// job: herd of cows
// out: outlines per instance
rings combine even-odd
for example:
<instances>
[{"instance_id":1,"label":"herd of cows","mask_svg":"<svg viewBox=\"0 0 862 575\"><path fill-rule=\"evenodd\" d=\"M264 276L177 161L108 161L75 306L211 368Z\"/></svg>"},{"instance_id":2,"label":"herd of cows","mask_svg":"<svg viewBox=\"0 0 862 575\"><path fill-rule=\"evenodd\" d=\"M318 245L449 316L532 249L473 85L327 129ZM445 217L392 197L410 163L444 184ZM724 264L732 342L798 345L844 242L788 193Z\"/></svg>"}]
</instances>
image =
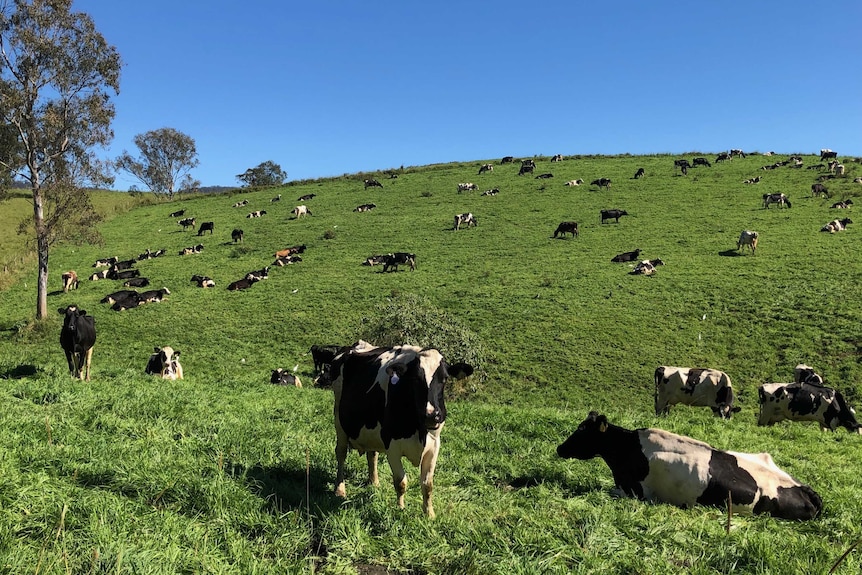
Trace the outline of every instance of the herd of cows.
<instances>
[{"instance_id":1,"label":"herd of cows","mask_svg":"<svg viewBox=\"0 0 862 575\"><path fill-rule=\"evenodd\" d=\"M402 458L419 467L424 511L433 518L433 478L440 447L440 434L446 419L444 390L447 379L469 377L475 368L465 363L449 364L439 350L406 345L379 347L362 341L350 346L313 346L311 352L319 380L333 389L337 468L334 494L345 497L345 463L350 447L367 457L370 484L378 485L377 454L385 453L391 469L399 507L403 507L407 482ZM787 519L803 520L815 518L823 510L820 495L776 466L769 455L717 450L698 440L657 429L628 430L611 424L606 416L592 411L572 435L556 449L559 457L585 459L600 457L609 465L617 489L625 495L687 507L694 504L726 506L735 512L761 513ZM862 428L840 391L826 386L814 369L800 364L794 369L794 382L762 384L758 390L760 408L757 425L767 426L783 420L816 421L823 430L835 431L839 426L861 435ZM716 369L661 366L655 370L655 414L664 415L674 404L707 407L717 416L728 420L737 411L730 376ZM88 380L96 330L92 316L72 304L57 311L64 316L60 339L72 377ZM144 287L150 284L133 266L136 260L121 261L111 257L92 265L108 268L89 277L93 281L107 278L125 281L124 287ZM178 351L168 346L154 349L144 371L168 380L184 378ZM130 288L111 293L101 300L118 312L162 299L171 292L164 288L140 293ZM383 265L383 271L397 270L400 265L416 270L416 255L405 251L369 256L363 265ZM633 273L652 274L662 260L640 260L641 249L616 255L611 262L637 262ZM277 250L273 265L282 266L300 261L306 245ZM268 277L269 265L229 284L228 290L243 290ZM280 368L272 372L271 383L301 387L298 376ZM563 221L557 227L552 237L580 236L576 221ZM756 251L759 233L744 229L736 246ZM477 219L471 212L454 216L453 230L477 225ZM792 207L784 194L763 195L763 206ZM678 159L673 164L684 174L694 166L712 167L705 158L695 158L692 163ZM600 210L601 224L628 215L624 209ZM63 273L64 292L78 287L78 275L72 270ZM209 276L193 275L190 280L203 289L216 286ZM830 233L847 227L849 217L828 223ZM536 166L534 160L523 161L518 175L532 173ZM744 152L736 150L717 156L716 162L728 161ZM312 214L304 204L291 211L297 219ZM196 235L214 232L214 223L203 221ZM177 223L185 229L195 227L196 218L182 218ZM164 250L147 251L138 260L164 256ZM460 183L457 192L479 190L474 183ZM203 244L181 250L180 256L201 252ZM233 243L243 242L243 231L235 228L231 235ZM611 180L599 177L591 185L610 188ZM384 187L375 179L365 179L364 187ZM362 204L353 211L362 212L376 208L374 204ZM483 164L478 173L493 172L493 164ZM812 193L829 195L822 183ZM183 209L170 214L171 219L184 217ZM261 209L245 217L261 217L267 213ZM833 208L848 208L853 201L847 200ZM570 180L565 185L581 185L584 180ZM314 194L299 197L299 201L312 200ZM633 178L645 177L642 167ZM233 205L238 208L249 204L244 200ZM820 157L834 158L824 149ZM500 164L515 163L508 156Z\"/></svg>"}]
</instances>

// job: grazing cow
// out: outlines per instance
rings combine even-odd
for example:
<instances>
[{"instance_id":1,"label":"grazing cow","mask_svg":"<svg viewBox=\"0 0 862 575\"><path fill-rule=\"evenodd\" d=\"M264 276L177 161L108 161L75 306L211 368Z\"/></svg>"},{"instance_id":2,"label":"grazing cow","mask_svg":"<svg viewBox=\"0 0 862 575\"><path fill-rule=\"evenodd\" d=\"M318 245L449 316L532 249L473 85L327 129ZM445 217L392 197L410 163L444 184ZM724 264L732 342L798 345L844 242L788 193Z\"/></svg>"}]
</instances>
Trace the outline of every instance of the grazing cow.
<instances>
[{"instance_id":1,"label":"grazing cow","mask_svg":"<svg viewBox=\"0 0 862 575\"><path fill-rule=\"evenodd\" d=\"M601 224L605 223L606 220L613 219L618 223L620 217L628 215L627 211L623 210L615 209L600 209Z\"/></svg>"},{"instance_id":2,"label":"grazing cow","mask_svg":"<svg viewBox=\"0 0 862 575\"><path fill-rule=\"evenodd\" d=\"M831 173L834 174L837 167L840 163L836 160L835 160L828 162L828 168Z\"/></svg>"},{"instance_id":3,"label":"grazing cow","mask_svg":"<svg viewBox=\"0 0 862 575\"><path fill-rule=\"evenodd\" d=\"M552 173L544 173L536 176L535 179L547 179L552 178L554 177Z\"/></svg>"},{"instance_id":4,"label":"grazing cow","mask_svg":"<svg viewBox=\"0 0 862 575\"><path fill-rule=\"evenodd\" d=\"M634 173L633 179L637 179L641 178L645 176L645 172L644 168L638 168L638 169L635 174Z\"/></svg>"},{"instance_id":5,"label":"grazing cow","mask_svg":"<svg viewBox=\"0 0 862 575\"><path fill-rule=\"evenodd\" d=\"M260 281L268 279L268 274L269 266L265 266L264 268L247 273L245 277L247 279L254 279L254 281Z\"/></svg>"},{"instance_id":6,"label":"grazing cow","mask_svg":"<svg viewBox=\"0 0 862 575\"><path fill-rule=\"evenodd\" d=\"M472 374L473 368L467 364L448 365L439 350L405 345L392 347L376 347L362 341L336 356L331 368L336 438L337 469L335 483L335 496L346 497L345 480L345 461L350 447L367 456L370 484L378 485L377 461L379 452L385 453L391 469L398 505L403 509L407 483L402 457L419 467L424 510L429 519L435 516L432 502L433 476L440 447L440 434L446 418L444 389L447 379Z\"/></svg>"},{"instance_id":7,"label":"grazing cow","mask_svg":"<svg viewBox=\"0 0 862 575\"><path fill-rule=\"evenodd\" d=\"M306 250L306 244L301 244L303 245L298 245L289 247L282 250L275 251L274 257L279 258L304 253Z\"/></svg>"},{"instance_id":8,"label":"grazing cow","mask_svg":"<svg viewBox=\"0 0 862 575\"><path fill-rule=\"evenodd\" d=\"M313 359L315 372L318 374L322 373L326 367L332 364L337 354L347 350L349 347L333 345L311 345L310 352Z\"/></svg>"},{"instance_id":9,"label":"grazing cow","mask_svg":"<svg viewBox=\"0 0 862 575\"><path fill-rule=\"evenodd\" d=\"M371 266L385 264L389 256L386 253L381 255L373 255L368 257L361 265Z\"/></svg>"},{"instance_id":10,"label":"grazing cow","mask_svg":"<svg viewBox=\"0 0 862 575\"><path fill-rule=\"evenodd\" d=\"M854 410L848 406L843 396L839 391L822 385L795 382L797 383L770 383L761 385L758 390L760 405L758 425L769 426L782 420L801 421L817 421L821 430L835 431L838 426L844 426L849 432L862 434L862 426L856 420Z\"/></svg>"},{"instance_id":11,"label":"grazing cow","mask_svg":"<svg viewBox=\"0 0 862 575\"><path fill-rule=\"evenodd\" d=\"M514 163L514 157L512 156L506 156L501 159L500 163L501 165L503 164Z\"/></svg>"},{"instance_id":12,"label":"grazing cow","mask_svg":"<svg viewBox=\"0 0 862 575\"><path fill-rule=\"evenodd\" d=\"M534 168L536 167L535 161L532 159L524 159L526 160L521 160L521 166L526 166Z\"/></svg>"},{"instance_id":13,"label":"grazing cow","mask_svg":"<svg viewBox=\"0 0 862 575\"><path fill-rule=\"evenodd\" d=\"M117 271L109 271L108 278L115 280L125 280L138 277L140 276L140 271L136 269L127 269L129 270Z\"/></svg>"},{"instance_id":14,"label":"grazing cow","mask_svg":"<svg viewBox=\"0 0 862 575\"><path fill-rule=\"evenodd\" d=\"M203 235L204 231L209 231L212 235L214 231L214 222L210 221L211 222L203 222L199 228L197 234L199 236Z\"/></svg>"},{"instance_id":15,"label":"grazing cow","mask_svg":"<svg viewBox=\"0 0 862 575\"><path fill-rule=\"evenodd\" d=\"M283 195L279 194L278 195L270 199L271 203L280 201L282 196Z\"/></svg>"},{"instance_id":16,"label":"grazing cow","mask_svg":"<svg viewBox=\"0 0 862 575\"><path fill-rule=\"evenodd\" d=\"M520 176L528 173L532 174L533 173L535 169L535 165L521 165L518 174Z\"/></svg>"},{"instance_id":17,"label":"grazing cow","mask_svg":"<svg viewBox=\"0 0 862 575\"><path fill-rule=\"evenodd\" d=\"M105 269L107 270L102 270L98 272L93 273L90 277L89 275L89 280L94 281L107 278L110 271L111 270Z\"/></svg>"},{"instance_id":18,"label":"grazing cow","mask_svg":"<svg viewBox=\"0 0 862 575\"><path fill-rule=\"evenodd\" d=\"M731 149L729 153L729 154L731 158L734 156L740 157L744 159L746 156L742 149Z\"/></svg>"},{"instance_id":19,"label":"grazing cow","mask_svg":"<svg viewBox=\"0 0 862 575\"><path fill-rule=\"evenodd\" d=\"M74 270L70 270L63 273L61 276L63 284L63 290L65 294L71 289L78 289L79 285L79 280L77 274Z\"/></svg>"},{"instance_id":20,"label":"grazing cow","mask_svg":"<svg viewBox=\"0 0 862 575\"><path fill-rule=\"evenodd\" d=\"M813 385L818 385L822 386L824 382L823 378L811 367L805 364L798 364L794 369L794 383L807 383Z\"/></svg>"},{"instance_id":21,"label":"grazing cow","mask_svg":"<svg viewBox=\"0 0 862 575\"><path fill-rule=\"evenodd\" d=\"M821 183L816 183L811 185L811 191L813 197L817 197L828 198L829 194L828 189Z\"/></svg>"},{"instance_id":22,"label":"grazing cow","mask_svg":"<svg viewBox=\"0 0 862 575\"><path fill-rule=\"evenodd\" d=\"M270 383L285 386L293 386L299 388L303 387L302 386L300 378L294 374L282 368L278 368L272 371Z\"/></svg>"},{"instance_id":23,"label":"grazing cow","mask_svg":"<svg viewBox=\"0 0 862 575\"><path fill-rule=\"evenodd\" d=\"M132 278L122 284L126 287L146 287L150 285L149 279L145 277L138 277Z\"/></svg>"},{"instance_id":24,"label":"grazing cow","mask_svg":"<svg viewBox=\"0 0 862 575\"><path fill-rule=\"evenodd\" d=\"M118 257L111 257L109 258L101 259L97 261L91 266L95 268L102 267L109 267L113 265L118 261Z\"/></svg>"},{"instance_id":25,"label":"grazing cow","mask_svg":"<svg viewBox=\"0 0 862 575\"><path fill-rule=\"evenodd\" d=\"M485 172L492 172L493 170L493 165L489 163L488 163L481 166L478 173L480 175Z\"/></svg>"},{"instance_id":26,"label":"grazing cow","mask_svg":"<svg viewBox=\"0 0 862 575\"><path fill-rule=\"evenodd\" d=\"M162 288L157 290L151 290L143 292L139 294L142 303L158 303L162 301L165 297L171 293L167 287Z\"/></svg>"},{"instance_id":27,"label":"grazing cow","mask_svg":"<svg viewBox=\"0 0 862 575\"><path fill-rule=\"evenodd\" d=\"M183 369L179 361L180 351L176 350L169 346L161 347L154 347L154 352L150 357L144 372L149 375L159 375L162 379L173 380L183 379Z\"/></svg>"},{"instance_id":28,"label":"grazing cow","mask_svg":"<svg viewBox=\"0 0 862 575\"><path fill-rule=\"evenodd\" d=\"M280 257L276 258L274 262L271 265L282 267L295 263L301 262L302 258L296 254L292 256L288 256Z\"/></svg>"},{"instance_id":29,"label":"grazing cow","mask_svg":"<svg viewBox=\"0 0 862 575\"><path fill-rule=\"evenodd\" d=\"M194 227L196 222L196 218L185 218L178 221L178 225L182 226L184 231L185 230L189 227L195 228Z\"/></svg>"},{"instance_id":30,"label":"grazing cow","mask_svg":"<svg viewBox=\"0 0 862 575\"><path fill-rule=\"evenodd\" d=\"M558 155L553 156L550 161L553 162L559 162L563 161L563 156L560 154L556 154Z\"/></svg>"},{"instance_id":31,"label":"grazing cow","mask_svg":"<svg viewBox=\"0 0 862 575\"><path fill-rule=\"evenodd\" d=\"M304 205L299 205L294 208L291 213L295 214L295 219L298 219L303 216L311 216L312 212Z\"/></svg>"},{"instance_id":32,"label":"grazing cow","mask_svg":"<svg viewBox=\"0 0 862 575\"><path fill-rule=\"evenodd\" d=\"M245 278L230 283L226 288L230 291L235 291L242 290L250 288L252 284L258 282L257 278L253 276L251 277L246 276Z\"/></svg>"},{"instance_id":33,"label":"grazing cow","mask_svg":"<svg viewBox=\"0 0 862 575\"><path fill-rule=\"evenodd\" d=\"M375 179L365 179L364 181L364 185L365 189L366 189L370 187L376 187L383 188L382 184L380 182Z\"/></svg>"},{"instance_id":34,"label":"grazing cow","mask_svg":"<svg viewBox=\"0 0 862 575\"><path fill-rule=\"evenodd\" d=\"M103 303L113 304L119 301L130 298L135 297L139 295L137 291L133 290L120 290L107 295L99 301Z\"/></svg>"},{"instance_id":35,"label":"grazing cow","mask_svg":"<svg viewBox=\"0 0 862 575\"><path fill-rule=\"evenodd\" d=\"M208 288L215 287L215 282L209 277L195 274L191 276L190 281L196 283L198 287L203 288Z\"/></svg>"},{"instance_id":36,"label":"grazing cow","mask_svg":"<svg viewBox=\"0 0 862 575\"><path fill-rule=\"evenodd\" d=\"M732 160L732 156L728 153L727 152L723 152L719 154L718 155L715 160L716 163L725 161L729 161Z\"/></svg>"},{"instance_id":37,"label":"grazing cow","mask_svg":"<svg viewBox=\"0 0 862 575\"><path fill-rule=\"evenodd\" d=\"M244 241L244 231L241 229L233 229L231 233L231 237L233 242L235 243Z\"/></svg>"},{"instance_id":38,"label":"grazing cow","mask_svg":"<svg viewBox=\"0 0 862 575\"><path fill-rule=\"evenodd\" d=\"M261 217L267 213L265 210L259 210L250 213L245 217L250 218L257 218Z\"/></svg>"},{"instance_id":39,"label":"grazing cow","mask_svg":"<svg viewBox=\"0 0 862 575\"><path fill-rule=\"evenodd\" d=\"M570 180L566 182L565 183L566 186L579 186L583 184L584 180L580 179L576 179L574 180Z\"/></svg>"},{"instance_id":40,"label":"grazing cow","mask_svg":"<svg viewBox=\"0 0 862 575\"><path fill-rule=\"evenodd\" d=\"M852 199L848 199L837 202L831 206L831 208L846 209L847 209L853 204Z\"/></svg>"},{"instance_id":41,"label":"grazing cow","mask_svg":"<svg viewBox=\"0 0 862 575\"><path fill-rule=\"evenodd\" d=\"M591 184L599 187L603 187L608 190L611 186L611 179L602 177L598 179L591 182Z\"/></svg>"},{"instance_id":42,"label":"grazing cow","mask_svg":"<svg viewBox=\"0 0 862 575\"><path fill-rule=\"evenodd\" d=\"M675 168L680 168L685 175L687 173L687 169L692 167L687 159L675 159L674 164Z\"/></svg>"},{"instance_id":43,"label":"grazing cow","mask_svg":"<svg viewBox=\"0 0 862 575\"><path fill-rule=\"evenodd\" d=\"M185 248L178 253L182 256L193 254L199 254L204 248L203 244L198 244L198 245Z\"/></svg>"},{"instance_id":44,"label":"grazing cow","mask_svg":"<svg viewBox=\"0 0 862 575\"><path fill-rule=\"evenodd\" d=\"M399 265L409 265L412 272L415 271L416 265L416 255L414 254L402 252L389 253L383 264L383 272L387 272L391 269L397 272Z\"/></svg>"},{"instance_id":45,"label":"grazing cow","mask_svg":"<svg viewBox=\"0 0 862 575\"><path fill-rule=\"evenodd\" d=\"M90 367L94 344L96 340L96 332L94 318L88 315L86 311L73 304L64 308L58 308L58 313L64 316L64 320L60 335L60 344L65 353L71 376L84 380L90 381Z\"/></svg>"},{"instance_id":46,"label":"grazing cow","mask_svg":"<svg viewBox=\"0 0 862 575\"><path fill-rule=\"evenodd\" d=\"M737 243L737 252L746 245L750 248L752 253L754 253L756 249L758 241L759 235L756 231L745 230L742 231Z\"/></svg>"},{"instance_id":47,"label":"grazing cow","mask_svg":"<svg viewBox=\"0 0 862 575\"><path fill-rule=\"evenodd\" d=\"M764 208L768 209L769 205L774 203L779 205L779 207L784 207L791 208L792 206L789 200L785 194L781 193L774 193L770 194L762 194Z\"/></svg>"},{"instance_id":48,"label":"grazing cow","mask_svg":"<svg viewBox=\"0 0 862 575\"><path fill-rule=\"evenodd\" d=\"M462 225L466 227L473 226L477 226L477 220L472 213L462 213L454 216L454 221L453 230L459 230Z\"/></svg>"},{"instance_id":49,"label":"grazing cow","mask_svg":"<svg viewBox=\"0 0 862 575\"><path fill-rule=\"evenodd\" d=\"M692 166L704 166L711 167L710 163L706 158L702 157L696 157L698 158L693 158Z\"/></svg>"},{"instance_id":50,"label":"grazing cow","mask_svg":"<svg viewBox=\"0 0 862 575\"><path fill-rule=\"evenodd\" d=\"M837 219L830 222L823 226L820 231L825 232L834 233L838 231L844 231L849 223L853 223L850 218L845 218L841 219Z\"/></svg>"},{"instance_id":51,"label":"grazing cow","mask_svg":"<svg viewBox=\"0 0 862 575\"><path fill-rule=\"evenodd\" d=\"M717 417L728 419L732 418L732 413L739 412L741 408L733 406L734 394L730 378L725 372L708 368L688 368L668 366L659 366L655 371L654 377L655 385L655 415L668 415L671 406L677 404L705 407L709 407Z\"/></svg>"},{"instance_id":52,"label":"grazing cow","mask_svg":"<svg viewBox=\"0 0 862 575\"><path fill-rule=\"evenodd\" d=\"M616 489L624 495L650 501L658 501L685 508L696 504L721 507L729 505L732 513L767 514L781 519L806 520L816 517L822 511L822 500L816 492L777 467L768 453L753 454L719 450L701 441L654 428L626 429L610 424L606 416L592 411L571 436L556 449L560 457L588 460L598 456L606 462L612 473Z\"/></svg>"},{"instance_id":53,"label":"grazing cow","mask_svg":"<svg viewBox=\"0 0 862 575\"><path fill-rule=\"evenodd\" d=\"M312 193L308 194L298 197L297 201L303 202L311 200L315 197L316 197L316 194Z\"/></svg>"},{"instance_id":54,"label":"grazing cow","mask_svg":"<svg viewBox=\"0 0 862 575\"><path fill-rule=\"evenodd\" d=\"M170 213L169 216L171 218L178 218L183 216L185 211L184 209Z\"/></svg>"},{"instance_id":55,"label":"grazing cow","mask_svg":"<svg viewBox=\"0 0 862 575\"><path fill-rule=\"evenodd\" d=\"M657 266L664 265L663 259L655 259L653 260L643 260L636 265L630 273L632 275L646 275L650 276L655 273Z\"/></svg>"},{"instance_id":56,"label":"grazing cow","mask_svg":"<svg viewBox=\"0 0 862 575\"><path fill-rule=\"evenodd\" d=\"M237 202L231 207L238 208L236 207L241 207L249 204L248 200L243 200L238 202Z\"/></svg>"},{"instance_id":57,"label":"grazing cow","mask_svg":"<svg viewBox=\"0 0 862 575\"><path fill-rule=\"evenodd\" d=\"M481 193L481 196L494 196L498 194L500 189L494 188L493 189L487 190Z\"/></svg>"},{"instance_id":58,"label":"grazing cow","mask_svg":"<svg viewBox=\"0 0 862 575\"><path fill-rule=\"evenodd\" d=\"M611 263L619 263L630 262L638 260L641 250L636 248L635 250L618 254L611 259Z\"/></svg>"},{"instance_id":59,"label":"grazing cow","mask_svg":"<svg viewBox=\"0 0 862 575\"><path fill-rule=\"evenodd\" d=\"M833 151L829 149L821 149L820 158L821 161L832 159L837 159L837 152Z\"/></svg>"},{"instance_id":60,"label":"grazing cow","mask_svg":"<svg viewBox=\"0 0 862 575\"><path fill-rule=\"evenodd\" d=\"M376 208L376 204L372 203L367 203L356 207L353 211L356 212L366 212Z\"/></svg>"},{"instance_id":61,"label":"grazing cow","mask_svg":"<svg viewBox=\"0 0 862 575\"><path fill-rule=\"evenodd\" d=\"M578 223L573 221L565 221L560 223L554 232L553 237L555 238L560 237L564 238L566 233L571 233L573 237L579 237L579 232Z\"/></svg>"},{"instance_id":62,"label":"grazing cow","mask_svg":"<svg viewBox=\"0 0 862 575\"><path fill-rule=\"evenodd\" d=\"M459 183L457 186L458 193L465 191L471 191L478 190L478 186L473 183Z\"/></svg>"},{"instance_id":63,"label":"grazing cow","mask_svg":"<svg viewBox=\"0 0 862 575\"><path fill-rule=\"evenodd\" d=\"M762 177L758 176L757 177L749 179L743 180L742 184L755 184L760 182Z\"/></svg>"}]
</instances>

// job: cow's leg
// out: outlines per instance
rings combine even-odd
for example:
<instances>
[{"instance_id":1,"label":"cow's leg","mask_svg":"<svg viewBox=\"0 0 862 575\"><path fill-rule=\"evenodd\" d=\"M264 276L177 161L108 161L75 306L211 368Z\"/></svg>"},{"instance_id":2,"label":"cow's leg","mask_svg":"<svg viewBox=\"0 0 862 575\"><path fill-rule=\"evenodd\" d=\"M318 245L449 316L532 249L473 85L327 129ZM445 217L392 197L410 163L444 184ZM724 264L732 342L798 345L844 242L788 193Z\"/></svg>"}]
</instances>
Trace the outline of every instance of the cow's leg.
<instances>
[{"instance_id":1,"label":"cow's leg","mask_svg":"<svg viewBox=\"0 0 862 575\"><path fill-rule=\"evenodd\" d=\"M339 497L346 497L345 480L345 462L348 451L348 443L346 434L342 432L337 432L337 441L335 450L337 463L337 468L335 484L335 495Z\"/></svg>"},{"instance_id":2,"label":"cow's leg","mask_svg":"<svg viewBox=\"0 0 862 575\"><path fill-rule=\"evenodd\" d=\"M406 473L404 469L400 455L393 455L387 454L387 458L392 471L393 483L396 493L398 507L403 509L405 507L404 498L407 488L407 484Z\"/></svg>"},{"instance_id":3,"label":"cow's leg","mask_svg":"<svg viewBox=\"0 0 862 575\"><path fill-rule=\"evenodd\" d=\"M91 360L93 352L93 347L90 347L85 353L84 364L86 372L86 381L90 381L90 370ZM83 367L81 375L83 380Z\"/></svg>"},{"instance_id":4,"label":"cow's leg","mask_svg":"<svg viewBox=\"0 0 862 575\"><path fill-rule=\"evenodd\" d=\"M366 453L368 469L369 484L376 487L379 486L378 467L378 452L374 451L369 451Z\"/></svg>"},{"instance_id":5,"label":"cow's leg","mask_svg":"<svg viewBox=\"0 0 862 575\"><path fill-rule=\"evenodd\" d=\"M423 456L420 467L421 487L423 498L423 508L427 516L432 519L435 517L432 500L433 492L433 477L436 466L437 456L439 452L439 442L433 449L427 449ZM427 441L431 441L430 435Z\"/></svg>"},{"instance_id":6,"label":"cow's leg","mask_svg":"<svg viewBox=\"0 0 862 575\"><path fill-rule=\"evenodd\" d=\"M74 355L73 352L65 351L66 358L70 376L75 377L76 375Z\"/></svg>"}]
</instances>

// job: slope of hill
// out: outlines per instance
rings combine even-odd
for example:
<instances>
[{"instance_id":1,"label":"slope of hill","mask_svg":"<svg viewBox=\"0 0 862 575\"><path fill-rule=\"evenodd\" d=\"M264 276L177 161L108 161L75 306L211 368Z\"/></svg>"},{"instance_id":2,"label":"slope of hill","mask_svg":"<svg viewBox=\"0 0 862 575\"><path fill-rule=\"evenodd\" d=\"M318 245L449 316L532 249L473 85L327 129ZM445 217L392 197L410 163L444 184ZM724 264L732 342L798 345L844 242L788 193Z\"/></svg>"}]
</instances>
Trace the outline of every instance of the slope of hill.
<instances>
[{"instance_id":1,"label":"slope of hill","mask_svg":"<svg viewBox=\"0 0 862 575\"><path fill-rule=\"evenodd\" d=\"M812 197L810 187L823 171L784 167L760 170L776 159L753 155L679 173L670 156L537 158L536 174L517 176L518 166L493 160L494 171L477 174L486 160L371 174L348 176L232 195L212 195L136 208L103 224L104 246L61 247L51 252L52 307L76 303L95 317L99 332L91 384L70 382L56 338L60 319L31 327L34 273L3 292L0 308L0 375L5 375L4 475L12 478L3 507L28 511L7 516L0 542L7 564L31 565L45 545L58 571L66 544L83 571L99 548L99 566L129 561L138 572L212 569L316 566L335 572L371 563L417 572L724 572L732 562L739 572L763 572L789 565L805 571L823 571L858 535L860 443L843 431L821 435L812 424L755 427L759 383L790 380L796 363L809 363L856 406L862 391L862 286L851 264L861 244L855 224L835 235L818 231L826 222L853 212L829 208L836 200L858 197L859 164L847 162L848 175L826 182L831 198ZM380 327L378 319L394 307L404 316L432 310L463 331L478 348L450 351L453 361L472 353L482 374L454 390L437 479L438 522L421 519L413 469L407 512L396 511L386 479L379 490L360 487L363 464L354 455L349 480L355 497L341 506L329 496L333 477L331 393L312 388L311 344L348 344ZM559 462L553 450L593 408L628 427L658 426L737 451L769 451L780 465L822 493L828 512L805 527L775 520L738 518L727 535L720 510L675 508L609 498L610 475L602 462ZM667 419L653 416L653 370L663 364L714 367L729 373L743 409L731 422L716 421L707 410L677 407ZM121 282L83 280L80 290L62 294L59 274L68 268L87 276L96 258L133 258L148 248L168 254L136 265L154 288L169 287L166 301L116 313L99 301ZM187 379L171 384L147 378L142 371L153 345L180 348ZM269 278L240 293L226 290L227 284L273 262L276 249L306 244L301 263L269 269ZM416 253L418 269L392 272L361 265L368 256L397 251ZM639 248L642 258L665 261L653 277L629 275L633 265L610 263L614 255ZM300 390L269 387L270 369L295 367L307 386ZM199 223L213 221L214 234L185 230L167 214L180 209ZM735 249L743 229L759 231L757 253ZM764 193L787 193L793 208L763 207ZM580 237L552 238L558 223L579 221ZM479 226L452 231L454 214L472 211ZM202 290L189 281L192 273L213 277L217 287ZM600 221L600 209L626 209L618 223ZM179 256L181 249L201 243L202 254ZM609 190L588 184L601 176L613 180ZM313 215L297 218L290 211L302 203ZM476 182L478 191L457 192L461 182ZM384 186L364 188L363 177L376 177ZM242 244L230 240L234 228L245 230ZM367 202L377 206L369 212L353 211ZM759 184L741 183L760 174Z\"/></svg>"}]
</instances>

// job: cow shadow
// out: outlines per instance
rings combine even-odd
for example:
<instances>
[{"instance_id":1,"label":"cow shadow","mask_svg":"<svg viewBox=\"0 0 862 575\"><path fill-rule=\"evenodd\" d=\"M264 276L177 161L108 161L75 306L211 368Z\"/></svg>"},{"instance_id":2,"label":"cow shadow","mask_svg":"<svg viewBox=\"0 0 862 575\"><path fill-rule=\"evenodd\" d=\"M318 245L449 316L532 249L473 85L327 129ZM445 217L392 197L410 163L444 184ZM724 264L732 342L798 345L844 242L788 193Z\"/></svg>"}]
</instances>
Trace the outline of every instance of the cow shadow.
<instances>
[{"instance_id":1,"label":"cow shadow","mask_svg":"<svg viewBox=\"0 0 862 575\"><path fill-rule=\"evenodd\" d=\"M727 257L738 257L742 255L743 254L739 251L735 249L729 249L722 251L718 252L719 257L720 256Z\"/></svg>"},{"instance_id":2,"label":"cow shadow","mask_svg":"<svg viewBox=\"0 0 862 575\"><path fill-rule=\"evenodd\" d=\"M0 373L0 379L21 379L35 376L37 372L37 366L30 364L22 364Z\"/></svg>"},{"instance_id":3,"label":"cow shadow","mask_svg":"<svg viewBox=\"0 0 862 575\"><path fill-rule=\"evenodd\" d=\"M568 496L579 496L591 493L597 490L595 486L573 484L571 479L564 474L562 470L536 470L534 472L506 479L501 482L501 487L518 490L523 489L529 489L545 485L555 485Z\"/></svg>"},{"instance_id":4,"label":"cow shadow","mask_svg":"<svg viewBox=\"0 0 862 575\"><path fill-rule=\"evenodd\" d=\"M256 465L251 467L246 467L236 464L228 464L230 474L244 479L248 491L267 501L270 508L280 514L290 510L303 509L310 503L314 502L314 508L324 513L335 512L341 503L334 500L326 490L320 488L331 482L331 477L320 469L312 466L307 473L305 469L291 469L280 467L268 467Z\"/></svg>"}]
</instances>

